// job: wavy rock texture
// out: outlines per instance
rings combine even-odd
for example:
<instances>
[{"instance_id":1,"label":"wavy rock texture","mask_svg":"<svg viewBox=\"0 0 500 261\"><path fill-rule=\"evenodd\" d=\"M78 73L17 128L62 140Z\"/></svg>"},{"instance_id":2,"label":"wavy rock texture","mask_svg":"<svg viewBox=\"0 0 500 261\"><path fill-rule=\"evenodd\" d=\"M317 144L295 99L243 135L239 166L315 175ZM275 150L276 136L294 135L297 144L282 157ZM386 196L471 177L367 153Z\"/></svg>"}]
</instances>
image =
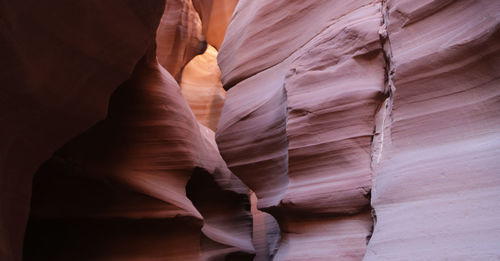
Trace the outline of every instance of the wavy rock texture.
<instances>
[{"instance_id":1,"label":"wavy rock texture","mask_svg":"<svg viewBox=\"0 0 500 261\"><path fill-rule=\"evenodd\" d=\"M500 4L496 1L388 1L384 9L388 26L388 49L393 51L390 57L392 71L390 75L394 86L392 110L380 129L385 129L380 159L376 172L372 202L376 212L377 223L364 260L496 260L500 258L500 226L497 221L500 214L500 178L498 174L500 151L500 35Z\"/></svg>"},{"instance_id":2,"label":"wavy rock texture","mask_svg":"<svg viewBox=\"0 0 500 261\"><path fill-rule=\"evenodd\" d=\"M203 52L206 46L198 14L189 1L152 1L139 5L125 1L72 3L72 7L55 1L42 6L36 3L9 3L3 1L0 9L3 19L1 36L7 51L2 63L3 76L8 86L2 92L2 108L10 114L2 115L2 133L7 139L2 148L0 239L0 260L21 260L23 234L28 215L32 176L38 166L65 142L104 117L109 98L114 89L129 78L113 95L107 118L66 144L40 168L34 180L31 214L24 240L24 260L251 260L254 252L251 236L252 228L248 188L232 174L218 153L213 132L197 122L173 77L157 62L152 47L141 63L137 63L157 39L159 57L178 79L183 66L196 55ZM218 82L213 83L222 91L219 71L211 70ZM209 65L213 69L215 58L211 56ZM42 19L39 12L53 15Z\"/></svg>"},{"instance_id":3,"label":"wavy rock texture","mask_svg":"<svg viewBox=\"0 0 500 261\"><path fill-rule=\"evenodd\" d=\"M157 30L156 42L157 46L157 54L159 63L179 82L182 69L194 56L204 53L206 46L205 37L202 31L202 21L191 0L166 0L165 11L162 16L160 24Z\"/></svg>"},{"instance_id":4,"label":"wavy rock texture","mask_svg":"<svg viewBox=\"0 0 500 261\"><path fill-rule=\"evenodd\" d=\"M33 180L31 214L24 240L24 259L29 260L471 260L499 260L500 226L497 221L500 214L500 178L496 172L500 150L500 2L484 0L374 0L337 1L333 0L271 1L237 0L99 1L46 2L0 0L1 87L0 100L0 195L0 260L21 260L24 231L30 210L31 184Z\"/></svg>"},{"instance_id":5,"label":"wavy rock texture","mask_svg":"<svg viewBox=\"0 0 500 261\"><path fill-rule=\"evenodd\" d=\"M253 218L253 228L252 241L255 248L256 254L254 261L264 261L269 260L271 255L277 251L281 239L279 227L274 218L269 214L265 212L261 211L257 209L257 199L256 195L252 191L251 196L251 210Z\"/></svg>"},{"instance_id":6,"label":"wavy rock texture","mask_svg":"<svg viewBox=\"0 0 500 261\"><path fill-rule=\"evenodd\" d=\"M29 212L32 177L41 164L66 142L105 117L110 94L130 76L137 61L141 58L152 41L165 3L158 0L143 2L117 0L103 1L21 1L1 0L0 5L0 40L1 44L0 75L0 133L2 140L0 147L0 260L21 260L23 235Z\"/></svg>"},{"instance_id":7,"label":"wavy rock texture","mask_svg":"<svg viewBox=\"0 0 500 261\"><path fill-rule=\"evenodd\" d=\"M227 29L226 35L218 57L221 68L224 86L228 88L245 79L259 72L276 65L283 61L326 28L327 25L364 5L371 5L373 1L360 0L339 2L330 0L308 1L295 1L277 0L272 2L252 1L239 1L232 20ZM294 12L301 13L300 17L289 15ZM266 59L255 59L258 57Z\"/></svg>"},{"instance_id":8,"label":"wavy rock texture","mask_svg":"<svg viewBox=\"0 0 500 261\"><path fill-rule=\"evenodd\" d=\"M203 34L205 35L207 43L213 46L217 49L219 49L224 39L227 27L231 19L234 10L239 0L193 0L193 4L196 9L200 15L201 20L203 25Z\"/></svg>"},{"instance_id":9,"label":"wavy rock texture","mask_svg":"<svg viewBox=\"0 0 500 261\"><path fill-rule=\"evenodd\" d=\"M221 77L221 73L217 63L217 50L213 47L209 45L204 54L196 56L186 65L182 73L182 78L180 84L183 95L189 104L198 121L204 125L215 131L216 127L218 123L224 102L225 96L225 91L222 87Z\"/></svg>"},{"instance_id":10,"label":"wavy rock texture","mask_svg":"<svg viewBox=\"0 0 500 261\"><path fill-rule=\"evenodd\" d=\"M378 32L382 21L379 4L368 1L351 1L345 4L334 1L304 1L289 4L283 12L283 0L264 3L256 1L240 1L220 51L219 59L225 87L229 89L216 136L220 150L229 167L256 193L259 208L273 214L278 220L282 233L280 251L268 253L277 260L330 260L334 257L344 260L359 260L363 257L372 224L369 195L371 187L371 141L375 124L375 113L384 100L384 57ZM288 16L289 12L303 14L300 18ZM266 57L251 62L252 57ZM253 15L247 14L252 9Z\"/></svg>"},{"instance_id":11,"label":"wavy rock texture","mask_svg":"<svg viewBox=\"0 0 500 261\"><path fill-rule=\"evenodd\" d=\"M212 131L198 124L182 95L176 82L158 63L143 60L137 67L132 77L113 94L107 118L63 147L36 175L31 216L25 241L25 260L108 260L112 259L127 260L220 260L227 256L238 256L240 260L251 260L253 249L251 238L251 220L247 187L229 171L217 150Z\"/></svg>"},{"instance_id":12,"label":"wavy rock texture","mask_svg":"<svg viewBox=\"0 0 500 261\"><path fill-rule=\"evenodd\" d=\"M259 255L274 256L275 260L432 260L488 260L498 258L499 229L494 220L499 216L500 206L494 199L500 191L497 170L499 116L498 91L499 5L489 1L326 1L240 1L230 24L218 58L227 95L216 137L221 152L228 165L256 194L259 208L274 215L281 229L281 243L277 253L258 246ZM276 229L257 222L263 230L272 231ZM372 219L376 220L372 238ZM376 211L370 216L371 204Z\"/></svg>"},{"instance_id":13,"label":"wavy rock texture","mask_svg":"<svg viewBox=\"0 0 500 261\"><path fill-rule=\"evenodd\" d=\"M231 19L234 10L238 2L237 0L218 0L213 3L211 10L211 14L206 33L205 32L207 42L212 45L216 48L219 49L224 39L227 27Z\"/></svg>"}]
</instances>

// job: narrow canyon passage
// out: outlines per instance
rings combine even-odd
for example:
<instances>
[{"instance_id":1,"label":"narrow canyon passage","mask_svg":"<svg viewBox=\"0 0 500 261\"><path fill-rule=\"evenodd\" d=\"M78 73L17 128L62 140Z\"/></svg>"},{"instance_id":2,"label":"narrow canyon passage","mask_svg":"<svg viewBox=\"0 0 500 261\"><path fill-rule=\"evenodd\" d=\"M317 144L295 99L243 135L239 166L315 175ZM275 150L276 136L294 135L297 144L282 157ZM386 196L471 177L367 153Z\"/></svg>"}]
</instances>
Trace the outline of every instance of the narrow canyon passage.
<instances>
[{"instance_id":1,"label":"narrow canyon passage","mask_svg":"<svg viewBox=\"0 0 500 261\"><path fill-rule=\"evenodd\" d=\"M31 260L209 260L252 260L255 252L252 242L252 221L248 188L229 170L219 154L213 133L222 109L225 93L216 59L217 51L211 44L218 45L224 33L203 26L203 22L219 26L218 30L224 31L236 2L218 3L196 8L191 1L167 1L156 35L156 44L151 45L144 56L136 65L131 77L114 92L110 100L107 117L63 146L39 170L34 176L30 216L24 240L24 260ZM201 16L205 7L219 16L204 20Z\"/></svg>"},{"instance_id":2,"label":"narrow canyon passage","mask_svg":"<svg viewBox=\"0 0 500 261\"><path fill-rule=\"evenodd\" d=\"M147 0L73 1L51 0L44 4L33 1L0 0L1 79L5 86L0 89L0 183L0 260L128 260L259 261L500 260L500 203L495 199L500 196L500 80L500 3L487 0L353 0Z\"/></svg>"}]
</instances>

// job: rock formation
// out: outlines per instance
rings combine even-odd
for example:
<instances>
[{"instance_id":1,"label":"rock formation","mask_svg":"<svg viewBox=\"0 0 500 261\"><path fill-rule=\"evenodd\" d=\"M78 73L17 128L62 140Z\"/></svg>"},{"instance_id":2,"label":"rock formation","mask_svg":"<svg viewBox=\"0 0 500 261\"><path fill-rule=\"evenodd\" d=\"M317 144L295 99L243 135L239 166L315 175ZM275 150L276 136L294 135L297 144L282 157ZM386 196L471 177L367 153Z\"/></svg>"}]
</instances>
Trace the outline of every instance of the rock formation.
<instances>
[{"instance_id":1,"label":"rock formation","mask_svg":"<svg viewBox=\"0 0 500 261\"><path fill-rule=\"evenodd\" d=\"M4 133L8 138L2 159L2 204L0 252L2 260L20 260L24 228L28 213L32 176L39 164L69 139L104 117L110 95L116 87L126 80L113 94L107 118L67 143L39 169L34 180L30 219L24 240L24 260L151 260L175 258L181 260L251 260L254 250L251 239L252 228L248 188L229 171L217 150L213 132L197 122L174 79L162 66L169 70L179 79L183 67L196 55L203 52L206 46L199 16L190 1L150 2L139 7L132 3L116 1L105 5L74 3L74 8L57 2L47 7L56 9L53 19L42 22L35 10L19 4L4 3L1 12L10 20L1 31L9 51L5 65L8 87L1 95L5 100L5 112L17 114L3 116L4 126L12 124ZM32 53L36 50L26 39L39 39L43 53ZM48 32L48 36L27 27L30 21ZM221 90L220 72L216 69L213 84ZM66 99L54 100L55 95L61 95ZM210 67L216 58L209 55ZM129 27L127 32L115 25ZM24 14L33 20L22 20ZM117 16L105 16L109 11ZM73 109L61 109L69 104ZM41 147L30 151L29 146ZM156 63L156 56L163 64ZM101 15L97 20L92 15Z\"/></svg>"},{"instance_id":2,"label":"rock formation","mask_svg":"<svg viewBox=\"0 0 500 261\"><path fill-rule=\"evenodd\" d=\"M252 227L248 189L227 167L218 152L213 132L197 122L173 77L164 69L171 69L173 74L180 73L185 63L195 55L192 43L199 39L188 33L171 42L177 49L162 44L162 39L169 39L167 33L184 26L182 19L178 20L176 15L185 11L197 15L190 1L179 5L168 3L157 33L156 41L161 47L156 50L153 45L136 67L130 79L116 90L111 99L107 118L65 145L35 175L30 219L25 237L24 260L90 260L97 259L142 260L173 259L184 260L251 260L254 252L251 237ZM209 84L222 90L218 68L214 70L198 71L194 72L205 73ZM211 47L206 55L192 62L196 64L214 66L216 51ZM192 88L198 87L198 91L204 87L200 82L189 82ZM160 60L164 58L171 63L161 66L156 60L156 56ZM183 56L163 56L166 49L172 54L185 53ZM186 28L196 27L196 21L187 20ZM147 245L139 242L155 242Z\"/></svg>"},{"instance_id":3,"label":"rock formation","mask_svg":"<svg viewBox=\"0 0 500 261\"><path fill-rule=\"evenodd\" d=\"M184 67L180 84L182 93L199 122L215 131L216 127L218 123L224 102L225 96L225 91L222 86L220 69L217 64L217 50L209 44L206 51L201 55L196 56Z\"/></svg>"},{"instance_id":4,"label":"rock formation","mask_svg":"<svg viewBox=\"0 0 500 261\"><path fill-rule=\"evenodd\" d=\"M164 6L164 1L156 0L141 2L123 0L97 1L64 1L60 0L42 1L1 0L0 5L0 41L1 45L0 74L0 133L2 140L0 147L0 260L21 260L23 236L29 213L32 177L41 164L66 142L105 117L109 98L116 87L128 79L137 63L153 40Z\"/></svg>"},{"instance_id":5,"label":"rock formation","mask_svg":"<svg viewBox=\"0 0 500 261\"><path fill-rule=\"evenodd\" d=\"M335 256L342 260L360 260L363 256L372 224L369 196L371 185L370 154L375 112L383 101L384 93L384 58L378 32L382 19L379 3L370 4L366 1L352 1L325 9L324 5L332 5L331 1L304 1L290 6L286 13L279 10L283 4L278 1L265 5L250 1L241 1L230 25L220 53L220 61L225 87L230 88L217 132L217 140L222 153L230 168L257 194L259 207L273 214L280 224L283 238L276 260L302 260ZM242 53L250 44L255 46L244 57L228 58L235 53ZM265 54L267 59L249 62L250 57ZM250 20L244 10L257 10L256 15ZM299 18L286 15L290 12L304 14ZM264 44L257 43L265 34L268 42ZM248 36L237 33L241 28L246 28ZM315 26L305 26L314 16ZM297 34L285 34L298 28ZM269 36L269 31L276 32L276 36Z\"/></svg>"},{"instance_id":6,"label":"rock formation","mask_svg":"<svg viewBox=\"0 0 500 261\"><path fill-rule=\"evenodd\" d=\"M213 141L213 132L198 124L185 101L175 80L154 60L144 59L137 65L132 77L115 91L111 100L107 118L63 147L35 176L31 214L25 241L25 260L91 260L95 259L148 260L175 258L182 260L219 260L222 256L247 253L250 258L253 251L251 240L251 224L247 187L229 171L219 154Z\"/></svg>"},{"instance_id":7,"label":"rock formation","mask_svg":"<svg viewBox=\"0 0 500 261\"><path fill-rule=\"evenodd\" d=\"M500 193L500 181L495 173L498 150L499 109L498 98L499 57L498 52L499 5L490 1L286 1L250 1L240 0L219 53L223 83L228 92L216 135L219 148L228 165L256 194L259 208L273 215L281 227L282 239L274 260L384 260L487 260L500 257L500 231L494 220L500 216L500 206L491 199ZM475 176L470 183L467 174Z\"/></svg>"},{"instance_id":8,"label":"rock formation","mask_svg":"<svg viewBox=\"0 0 500 261\"><path fill-rule=\"evenodd\" d=\"M224 38L226 30L232 16L234 10L239 0L193 0L193 4L196 10L197 10L202 21L202 30L207 42L211 45L218 49L219 49Z\"/></svg>"},{"instance_id":9,"label":"rock formation","mask_svg":"<svg viewBox=\"0 0 500 261\"><path fill-rule=\"evenodd\" d=\"M47 2L0 0L0 38L1 48L0 128L3 141L0 145L0 260L253 260L257 261L348 260L496 260L500 258L500 204L495 200L500 194L500 176L496 174L500 149L500 2L485 0L374 0L335 1L331 0L232 0L70 1L51 0Z\"/></svg>"},{"instance_id":10,"label":"rock formation","mask_svg":"<svg viewBox=\"0 0 500 261\"><path fill-rule=\"evenodd\" d=\"M500 203L496 200L500 195L500 176L498 172L500 152L500 3L496 1L400 1L387 1L382 10L387 36L385 45L388 55L388 83L393 89L390 110L383 113L377 125L380 137L377 142L380 149L376 156L372 200L377 222L364 260L495 260L500 258L500 225L497 221L500 216Z\"/></svg>"},{"instance_id":11,"label":"rock formation","mask_svg":"<svg viewBox=\"0 0 500 261\"><path fill-rule=\"evenodd\" d=\"M202 23L199 14L195 9L191 0L171 0L166 2L165 10L158 28L156 40L157 48L157 54L159 62L177 81L180 79L180 73L183 67L195 56L204 52L206 46L205 37L202 31Z\"/></svg>"},{"instance_id":12,"label":"rock formation","mask_svg":"<svg viewBox=\"0 0 500 261\"><path fill-rule=\"evenodd\" d=\"M207 24L206 33L205 32L207 42L212 45L219 50L225 36L226 30L232 16L234 10L238 2L237 0L218 0L213 2L210 14L210 19Z\"/></svg>"}]
</instances>

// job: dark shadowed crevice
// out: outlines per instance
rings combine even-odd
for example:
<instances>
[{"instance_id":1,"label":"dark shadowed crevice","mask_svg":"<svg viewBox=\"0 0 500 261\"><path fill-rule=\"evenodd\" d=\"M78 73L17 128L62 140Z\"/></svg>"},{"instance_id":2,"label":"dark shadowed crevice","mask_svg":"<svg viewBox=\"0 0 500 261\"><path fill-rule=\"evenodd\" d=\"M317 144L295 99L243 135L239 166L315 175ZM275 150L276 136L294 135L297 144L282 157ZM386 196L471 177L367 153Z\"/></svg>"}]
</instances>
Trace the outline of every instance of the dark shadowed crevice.
<instances>
[{"instance_id":1,"label":"dark shadowed crevice","mask_svg":"<svg viewBox=\"0 0 500 261\"><path fill-rule=\"evenodd\" d=\"M388 12L387 1L385 0L381 4L380 10L382 17L382 22L379 31L379 37L382 48L382 52L385 64L384 69L384 93L385 99L379 106L375 114L375 121L374 132L372 140L371 155L372 187L375 187L376 176L378 169L378 165L381 160L384 147L390 140L390 129L392 121L392 107L395 88L393 80L394 72L395 68L392 59L392 51L391 44L387 30L389 23L389 16ZM370 234L367 238L367 245L368 245L373 235L377 221L377 215L370 199L371 218L373 222ZM371 195L373 190L369 191Z\"/></svg>"},{"instance_id":2,"label":"dark shadowed crevice","mask_svg":"<svg viewBox=\"0 0 500 261\"><path fill-rule=\"evenodd\" d=\"M251 234L251 218L249 217L250 205L248 194L239 194L230 190L231 186L230 181L225 182L226 188L221 187L216 181L217 178L221 178L222 173L219 173L217 169L213 175L201 168L195 168L191 177L186 186L186 194L203 217L204 223L202 230L205 235L201 242L202 254L206 260L219 260L226 258L225 260L252 260L254 256L254 247L246 245L243 239ZM248 252L239 251L235 251L235 245L241 249L247 249ZM239 223L235 223L235 219L239 220Z\"/></svg>"}]
</instances>

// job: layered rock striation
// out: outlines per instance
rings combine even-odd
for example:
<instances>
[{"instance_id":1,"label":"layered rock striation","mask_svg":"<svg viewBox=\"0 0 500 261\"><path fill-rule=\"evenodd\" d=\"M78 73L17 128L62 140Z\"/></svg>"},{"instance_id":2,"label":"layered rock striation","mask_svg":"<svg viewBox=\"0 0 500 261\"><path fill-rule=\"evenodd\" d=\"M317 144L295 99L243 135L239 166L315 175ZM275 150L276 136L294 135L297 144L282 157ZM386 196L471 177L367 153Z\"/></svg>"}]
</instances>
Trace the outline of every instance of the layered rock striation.
<instances>
[{"instance_id":1,"label":"layered rock striation","mask_svg":"<svg viewBox=\"0 0 500 261\"><path fill-rule=\"evenodd\" d=\"M180 84L182 93L199 122L204 125L215 131L223 108L225 96L225 91L222 86L220 69L217 64L217 50L209 44L206 50L202 55L196 56L184 67Z\"/></svg>"},{"instance_id":2,"label":"layered rock striation","mask_svg":"<svg viewBox=\"0 0 500 261\"><path fill-rule=\"evenodd\" d=\"M377 222L364 260L494 260L500 258L500 225L496 221L500 215L500 205L496 199L500 194L500 177L498 173L500 150L500 35L500 3L493 1L426 1L420 2L404 1L387 1L382 11L387 32L386 46L390 63L388 78L393 90L392 109L385 112L378 124L382 138L378 141L380 149L376 158L372 200Z\"/></svg>"},{"instance_id":3,"label":"layered rock striation","mask_svg":"<svg viewBox=\"0 0 500 261\"><path fill-rule=\"evenodd\" d=\"M205 37L202 30L202 21L191 0L171 0L166 1L165 12L164 12L157 30L156 40L158 61L178 82L181 76L181 72L184 66L195 56L204 52L206 48L206 44Z\"/></svg>"},{"instance_id":4,"label":"layered rock striation","mask_svg":"<svg viewBox=\"0 0 500 261\"><path fill-rule=\"evenodd\" d=\"M358 0L350 1L316 0L288 1L229 0L105 1L47 2L0 0L0 41L2 45L0 103L0 229L0 260L316 260L499 260L500 226L496 222L500 214L500 180L496 172L500 150L500 3L486 0L424 0Z\"/></svg>"},{"instance_id":5,"label":"layered rock striation","mask_svg":"<svg viewBox=\"0 0 500 261\"><path fill-rule=\"evenodd\" d=\"M497 249L500 233L493 221L499 215L500 207L494 200L500 182L495 174L498 138L498 43L499 5L490 1L303 1L242 1L238 4L218 56L224 87L228 90L216 137L221 152L228 165L256 194L259 208L273 215L279 223L282 238L279 251L266 254L276 260L363 260L425 260L460 259L487 260L500 257Z\"/></svg>"},{"instance_id":6,"label":"layered rock striation","mask_svg":"<svg viewBox=\"0 0 500 261\"><path fill-rule=\"evenodd\" d=\"M220 51L219 59L225 88L229 89L216 136L220 150L229 167L256 193L259 208L273 215L279 223L282 233L281 245L277 253L269 253L277 260L327 260L334 257L344 260L359 260L363 257L372 224L370 211L371 169L371 145L375 123L374 115L383 102L386 95L384 80L384 54L379 34L382 19L380 2L354 1L342 3L335 1L303 1L287 5L286 12L282 8L284 1L265 3L251 1L240 1ZM300 17L289 16L289 13L302 13ZM252 59L252 57L265 57L265 59ZM255 14L248 15L249 9Z\"/></svg>"},{"instance_id":7,"label":"layered rock striation","mask_svg":"<svg viewBox=\"0 0 500 261\"><path fill-rule=\"evenodd\" d=\"M137 66L131 78L116 90L110 102L108 117L64 146L40 170L35 176L31 216L25 240L25 260L91 260L95 259L152 260L175 258L181 260L219 260L225 256L238 255L242 260L251 259L253 248L251 241L251 219L247 187L229 171L219 154L213 139L213 132L198 123L182 96L180 89L172 76L155 61L144 59Z\"/></svg>"},{"instance_id":8,"label":"layered rock striation","mask_svg":"<svg viewBox=\"0 0 500 261\"><path fill-rule=\"evenodd\" d=\"M131 77L115 91L111 99L107 118L65 145L35 174L30 219L25 238L24 252L26 260L107 260L111 259L130 260L251 260L255 254L252 239L252 222L248 189L227 167L218 152L213 131L199 123L182 94L181 89L171 74L180 76L185 64L197 54L200 41L201 27L199 16L190 1L168 1L157 33L156 44L152 45L136 67ZM216 51L211 47L204 56L192 61L194 68L188 66L182 81L190 88L203 91L204 85L222 91L220 76L215 60ZM176 38L168 37L175 30L185 33ZM215 95L209 91L203 98L202 102ZM187 21L177 15L189 17Z\"/></svg>"},{"instance_id":9,"label":"layered rock striation","mask_svg":"<svg viewBox=\"0 0 500 261\"><path fill-rule=\"evenodd\" d=\"M91 3L73 3L71 7L66 4L53 2L46 6L2 2L2 42L6 43L7 56L1 65L9 85L2 93L6 113L2 118L2 132L7 138L2 155L0 231L0 259L5 260L215 260L251 260L254 254L251 235L252 227L248 189L227 167L218 152L213 131L197 122L178 85L184 66L195 56L204 52L206 45L200 17L191 1L152 1L140 6L124 1L116 1L103 4ZM212 48L208 61L200 63L212 67L204 73L212 82L206 83L223 93ZM53 17L41 19L40 11L52 8ZM33 178L33 195L31 191L32 177L39 165L48 158ZM30 216L22 247L24 230L29 212ZM198 87L203 81L199 79L189 87ZM28 39L41 39L36 47ZM84 131L98 120L103 121Z\"/></svg>"}]
</instances>

